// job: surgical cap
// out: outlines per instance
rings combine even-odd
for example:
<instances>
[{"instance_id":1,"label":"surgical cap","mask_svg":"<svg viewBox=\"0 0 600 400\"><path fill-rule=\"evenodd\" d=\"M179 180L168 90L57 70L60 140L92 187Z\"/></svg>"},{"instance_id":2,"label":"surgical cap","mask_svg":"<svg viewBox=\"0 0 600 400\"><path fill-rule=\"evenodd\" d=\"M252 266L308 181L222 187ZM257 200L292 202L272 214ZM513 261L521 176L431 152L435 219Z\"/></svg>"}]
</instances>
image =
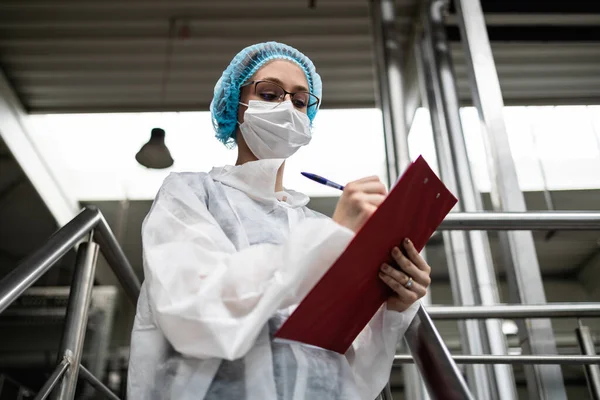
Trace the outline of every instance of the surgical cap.
<instances>
[{"instance_id":1,"label":"surgical cap","mask_svg":"<svg viewBox=\"0 0 600 400\"><path fill-rule=\"evenodd\" d=\"M237 118L240 96L240 88L245 83L263 66L270 61L277 59L289 60L301 67L305 74L309 87L309 91L318 97L322 98L322 82L311 60L295 48L281 43L273 42L266 42L249 46L238 53L225 70L215 86L213 99L210 106L213 125L217 139L229 147L233 147L235 143L234 133L237 127ZM312 123L319 105L308 108L307 115Z\"/></svg>"}]
</instances>

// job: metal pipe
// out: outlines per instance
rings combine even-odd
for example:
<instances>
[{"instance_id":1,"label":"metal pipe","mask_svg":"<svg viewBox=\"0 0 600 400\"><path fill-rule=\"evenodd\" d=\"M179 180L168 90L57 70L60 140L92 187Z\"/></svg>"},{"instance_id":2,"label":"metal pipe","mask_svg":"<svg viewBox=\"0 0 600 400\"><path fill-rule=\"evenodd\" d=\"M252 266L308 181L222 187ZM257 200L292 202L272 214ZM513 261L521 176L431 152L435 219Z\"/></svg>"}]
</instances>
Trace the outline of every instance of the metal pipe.
<instances>
[{"instance_id":1,"label":"metal pipe","mask_svg":"<svg viewBox=\"0 0 600 400\"><path fill-rule=\"evenodd\" d=\"M545 355L506 355L502 356L494 355L455 355L451 357L456 364L515 364L538 365L588 365L600 363L600 356L579 356L563 355L559 356ZM413 357L409 355L396 355L394 358L394 366L405 364L410 364L414 362Z\"/></svg>"},{"instance_id":2,"label":"metal pipe","mask_svg":"<svg viewBox=\"0 0 600 400\"><path fill-rule=\"evenodd\" d=\"M491 196L494 210L523 212L527 211L524 195L520 188L504 119L504 104L498 76L487 31L486 24L480 0L456 0L454 4L458 18L461 37L464 47L473 101L478 113L485 141L492 185ZM531 232L499 232L499 237L509 284L509 291L512 303L539 304L547 302L534 241ZM525 367L529 398L550 398L558 400L567 400L562 371L559 366L543 365L534 365ZM532 354L556 354L557 351L551 321L546 318L532 321L517 320L523 351Z\"/></svg>"},{"instance_id":3,"label":"metal pipe","mask_svg":"<svg viewBox=\"0 0 600 400\"><path fill-rule=\"evenodd\" d=\"M107 398L111 400L121 400L114 393L99 380L89 371L81 364L79 367L81 377L85 380L97 390L101 393Z\"/></svg>"},{"instance_id":4,"label":"metal pipe","mask_svg":"<svg viewBox=\"0 0 600 400\"><path fill-rule=\"evenodd\" d=\"M52 235L44 245L24 260L10 273L0 282L0 313L3 311L27 289L32 285L74 246L91 231L98 222L100 215L92 210L85 209L80 213L74 219Z\"/></svg>"},{"instance_id":5,"label":"metal pipe","mask_svg":"<svg viewBox=\"0 0 600 400\"><path fill-rule=\"evenodd\" d=\"M439 83L435 78L436 68L432 59L432 52L428 45L431 33L428 25L424 23L424 35L415 45L420 57L422 96L423 102L429 110L436 153L442 179L451 192L456 193L462 201L457 185L457 179L452 158L447 140L449 135L443 114L444 110L441 104ZM474 305L479 303L479 294L476 289L475 267L472 256L468 233L460 231L442 231L444 246L450 277L452 296L456 304L467 305ZM477 321L458 321L462 351L469 354L481 354L490 352L486 342L487 333L484 326ZM475 398L485 400L493 400L495 381L490 367L483 365L469 365L465 371L466 379ZM458 204L454 210L464 210L463 204ZM425 8L424 13L429 13Z\"/></svg>"},{"instance_id":6,"label":"metal pipe","mask_svg":"<svg viewBox=\"0 0 600 400\"><path fill-rule=\"evenodd\" d=\"M478 306L431 306L427 307L427 311L433 319L447 320L462 319L482 319L505 318L562 318L585 317L600 317L600 303L549 303L551 304L531 305L520 305L522 304L508 305Z\"/></svg>"},{"instance_id":7,"label":"metal pipe","mask_svg":"<svg viewBox=\"0 0 600 400\"><path fill-rule=\"evenodd\" d=\"M70 365L68 358L64 357L62 361L55 369L44 385L40 390L36 396L34 400L45 400L52 391L56 385L61 379L66 372Z\"/></svg>"},{"instance_id":8,"label":"metal pipe","mask_svg":"<svg viewBox=\"0 0 600 400\"><path fill-rule=\"evenodd\" d=\"M441 177L446 185L460 200L454 211L483 211L480 194L475 187L467 154L461 123L458 96L444 20L444 14L448 4L447 0L424 1L421 13L423 36L414 46L420 50L421 66L420 80L423 100L430 112L434 141ZM448 261L454 302L461 305L494 304L500 302L487 235L480 231L475 232L445 231L443 235L446 257ZM467 369L467 381L477 399L512 400L516 398L516 388L511 367L504 365L491 366L481 365L470 365ZM500 321L490 320L483 322L466 320L459 322L464 354L507 354L507 348Z\"/></svg>"},{"instance_id":9,"label":"metal pipe","mask_svg":"<svg viewBox=\"0 0 600 400\"><path fill-rule=\"evenodd\" d=\"M554 230L600 230L600 212L474 212L470 213L450 213L441 224L439 230Z\"/></svg>"},{"instance_id":10,"label":"metal pipe","mask_svg":"<svg viewBox=\"0 0 600 400\"><path fill-rule=\"evenodd\" d=\"M435 399L468 400L474 399L460 371L452 358L439 333L421 304L416 315L406 331L404 338L413 357L408 357L409 362L415 362L425 383L431 398Z\"/></svg>"},{"instance_id":11,"label":"metal pipe","mask_svg":"<svg viewBox=\"0 0 600 400\"><path fill-rule=\"evenodd\" d=\"M600 365L590 365L584 365L584 370L590 394L592 400L600 400ZM576 330L577 337L581 348L582 354L589 356L594 356L596 355L594 342L590 331L589 327L582 325L580 321L579 326Z\"/></svg>"},{"instance_id":12,"label":"metal pipe","mask_svg":"<svg viewBox=\"0 0 600 400\"><path fill-rule=\"evenodd\" d=\"M70 400L74 398L86 330L87 320L93 285L95 269L98 256L98 245L90 241L79 246L76 263L73 275L67 309L65 326L58 354L62 354L70 358L71 366L65 377L61 382L60 391L56 398L62 400Z\"/></svg>"},{"instance_id":13,"label":"metal pipe","mask_svg":"<svg viewBox=\"0 0 600 400\"><path fill-rule=\"evenodd\" d=\"M141 290L141 283L119 244L116 238L105 219L98 209L92 205L87 208L98 215L98 223L96 227L96 240L100 245L101 251L123 288L126 294L135 306Z\"/></svg>"},{"instance_id":14,"label":"metal pipe","mask_svg":"<svg viewBox=\"0 0 600 400\"><path fill-rule=\"evenodd\" d=\"M402 45L399 41L395 27L396 13L394 0L370 0L371 23L373 34L374 60L376 68L376 74L378 93L378 105L382 110L388 179L388 183L390 187L395 183L400 176L401 171L409 165L410 159L408 148L408 130L405 112L402 55Z\"/></svg>"}]
</instances>

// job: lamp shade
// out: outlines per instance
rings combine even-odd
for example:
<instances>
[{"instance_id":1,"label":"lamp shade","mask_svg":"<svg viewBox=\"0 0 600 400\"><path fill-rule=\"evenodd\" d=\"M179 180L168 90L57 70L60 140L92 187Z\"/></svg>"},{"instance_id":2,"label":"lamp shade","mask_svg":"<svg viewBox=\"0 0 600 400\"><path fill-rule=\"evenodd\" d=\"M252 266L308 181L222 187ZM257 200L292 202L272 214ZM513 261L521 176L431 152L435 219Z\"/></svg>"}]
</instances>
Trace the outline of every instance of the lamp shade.
<instances>
[{"instance_id":1,"label":"lamp shade","mask_svg":"<svg viewBox=\"0 0 600 400\"><path fill-rule=\"evenodd\" d=\"M174 161L165 143L165 131L160 128L154 128L151 132L151 137L149 141L143 145L135 157L139 164L152 169L163 169L173 166Z\"/></svg>"}]
</instances>

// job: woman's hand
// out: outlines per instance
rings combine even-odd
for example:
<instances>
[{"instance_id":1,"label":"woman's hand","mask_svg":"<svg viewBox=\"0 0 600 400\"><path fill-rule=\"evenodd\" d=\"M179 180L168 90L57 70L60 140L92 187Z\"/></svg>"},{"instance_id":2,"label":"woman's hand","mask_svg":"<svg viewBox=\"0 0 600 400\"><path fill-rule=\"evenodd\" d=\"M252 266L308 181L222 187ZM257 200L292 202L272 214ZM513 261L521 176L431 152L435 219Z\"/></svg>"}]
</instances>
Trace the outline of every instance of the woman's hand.
<instances>
[{"instance_id":1,"label":"woman's hand","mask_svg":"<svg viewBox=\"0 0 600 400\"><path fill-rule=\"evenodd\" d=\"M352 231L357 232L383 201L387 193L386 188L377 176L371 176L347 184L333 214L333 220L339 224L346 227Z\"/></svg>"},{"instance_id":2,"label":"woman's hand","mask_svg":"<svg viewBox=\"0 0 600 400\"><path fill-rule=\"evenodd\" d=\"M400 268L401 272L386 263L382 265L379 275L380 279L390 287L395 293L387 300L387 308L393 310L400 312L404 311L409 308L412 304L425 295L431 282L430 275L431 268L421 256L409 239L405 239L403 246L408 256L407 258L396 246L392 251L392 257Z\"/></svg>"}]
</instances>

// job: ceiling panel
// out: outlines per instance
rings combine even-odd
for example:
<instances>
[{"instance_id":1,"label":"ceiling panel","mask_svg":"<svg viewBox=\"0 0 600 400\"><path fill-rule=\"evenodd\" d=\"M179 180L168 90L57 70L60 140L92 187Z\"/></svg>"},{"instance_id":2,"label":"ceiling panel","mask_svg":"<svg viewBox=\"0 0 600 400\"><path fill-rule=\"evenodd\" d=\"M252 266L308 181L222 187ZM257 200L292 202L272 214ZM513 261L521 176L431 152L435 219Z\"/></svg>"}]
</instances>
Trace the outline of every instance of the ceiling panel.
<instances>
[{"instance_id":1,"label":"ceiling panel","mask_svg":"<svg viewBox=\"0 0 600 400\"><path fill-rule=\"evenodd\" d=\"M3 0L0 4L0 62L25 107L33 113L186 110L207 110L215 82L236 52L250 44L267 40L278 40L299 48L313 60L324 79L323 108L356 107L373 107L375 103L373 56L368 0L319 0L315 9L310 9L306 0L262 0L258 1L224 0L213 2L189 0L31 0L27 1ZM600 43L583 38L574 42L571 34L568 42L547 41L521 42L496 40L492 43L506 104L563 104L600 102ZM583 3L562 13L553 8L536 12L529 7L526 13L518 13L519 2L500 3L484 0L483 7L491 26L560 29L600 27L600 16L592 6L587 14ZM414 0L397 1L397 27L402 43L407 44L418 2ZM454 43L452 47L461 99L465 104L470 102L467 73L460 43ZM451 14L447 22L455 30L456 18ZM183 38L180 34L183 27L190 33Z\"/></svg>"}]
</instances>

